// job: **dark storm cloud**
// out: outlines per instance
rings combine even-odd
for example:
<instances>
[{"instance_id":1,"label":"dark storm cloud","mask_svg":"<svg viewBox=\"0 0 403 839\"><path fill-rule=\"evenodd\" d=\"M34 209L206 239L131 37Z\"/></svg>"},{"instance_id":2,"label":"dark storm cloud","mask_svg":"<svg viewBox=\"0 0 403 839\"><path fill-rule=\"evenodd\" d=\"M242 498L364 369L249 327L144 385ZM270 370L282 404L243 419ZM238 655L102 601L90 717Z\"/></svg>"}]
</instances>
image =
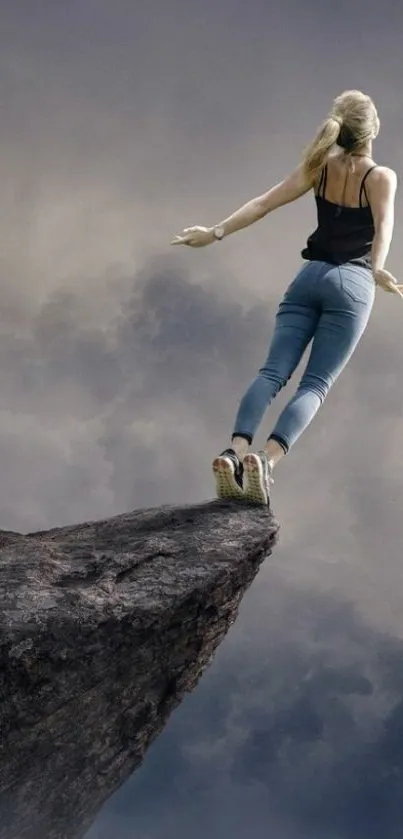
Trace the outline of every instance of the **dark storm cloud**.
<instances>
[{"instance_id":1,"label":"dark storm cloud","mask_svg":"<svg viewBox=\"0 0 403 839\"><path fill-rule=\"evenodd\" d=\"M257 304L246 311L223 290L214 292L189 281L177 269L154 265L133 278L131 294L106 329L86 324L80 295L67 289L51 295L33 322L30 332L18 337L4 325L0 338L2 394L9 411L2 416L3 434L0 440L0 466L12 467L14 491L4 488L2 519L5 527L16 526L7 519L14 504L18 483L30 486L35 472L35 509L52 524L52 506L64 510L63 521L70 520L81 496L81 518L87 516L86 495L90 484L105 483L105 505L113 497L116 507L145 506L175 498L180 503L192 493L199 500L212 492L208 467L199 481L199 446L209 434L215 448L225 445L241 388L258 359L258 347L266 344L268 312ZM58 502L46 477L47 469L58 456L61 477ZM24 428L24 444L14 437L16 450L9 446L17 426ZM45 458L40 442L46 429L49 433L49 451ZM61 436L58 451L52 454L52 434ZM38 472L41 462L45 479L41 488ZM75 470L77 482L74 490L70 478ZM27 520L33 525L27 496ZM28 458L24 452L25 443L33 450ZM163 468L166 456L173 470ZM24 528L23 518L17 525Z\"/></svg>"},{"instance_id":2,"label":"dark storm cloud","mask_svg":"<svg viewBox=\"0 0 403 839\"><path fill-rule=\"evenodd\" d=\"M249 595L249 610L244 607L242 625L237 624L194 694L189 697L147 757L144 767L128 782L90 832L87 839L106 839L111 824L119 825L119 839L142 834L158 839L171 835L199 837L228 835L243 839L248 828L257 837L344 839L396 839L400 834L403 805L401 782L403 767L402 729L403 721L403 691L402 642L386 634L380 634L360 620L350 602L297 590L269 568L266 572L272 583L263 600L255 588Z\"/></svg>"},{"instance_id":3,"label":"dark storm cloud","mask_svg":"<svg viewBox=\"0 0 403 839\"><path fill-rule=\"evenodd\" d=\"M2 109L0 224L0 471L0 525L25 530L111 515L142 505L202 500L212 495L210 459L227 441L238 399L264 357L278 299L299 264L299 251L314 222L314 204L306 198L209 253L156 257L177 230L188 224L214 222L289 172L337 93L348 87L362 87L376 98L382 123L376 158L401 172L402 8L393 0L372 9L365 3L286 0L276 5L257 0L247 3L155 0L141 4L123 0L75 0L67 4L16 0L0 11L0 77ZM137 775L103 812L92 839L166 839L207 835L283 839L400 839L401 643L378 633L379 624L402 636L401 523L402 471L401 388L403 305L379 298L367 336L315 421L277 472L273 504L282 524L280 545L245 603L241 617L195 694L183 705ZM399 276L403 253L400 231L402 199L398 190L396 234L388 266ZM291 390L280 395L258 438L262 440Z\"/></svg>"}]
</instances>

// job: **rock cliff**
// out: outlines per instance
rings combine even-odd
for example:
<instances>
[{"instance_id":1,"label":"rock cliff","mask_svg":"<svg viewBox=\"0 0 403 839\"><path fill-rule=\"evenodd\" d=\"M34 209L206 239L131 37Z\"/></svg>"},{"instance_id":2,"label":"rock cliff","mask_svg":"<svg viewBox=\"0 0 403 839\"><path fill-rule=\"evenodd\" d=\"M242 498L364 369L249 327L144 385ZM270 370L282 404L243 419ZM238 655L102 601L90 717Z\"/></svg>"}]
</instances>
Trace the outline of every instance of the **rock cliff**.
<instances>
[{"instance_id":1,"label":"rock cliff","mask_svg":"<svg viewBox=\"0 0 403 839\"><path fill-rule=\"evenodd\" d=\"M160 508L129 513L103 521L91 522L26 535L0 531L0 684L1 720L0 773L0 839L79 839L87 830L102 804L142 761L146 751L184 695L192 690L236 616L240 599L276 542L278 526L268 509L214 501L195 506Z\"/></svg>"}]
</instances>

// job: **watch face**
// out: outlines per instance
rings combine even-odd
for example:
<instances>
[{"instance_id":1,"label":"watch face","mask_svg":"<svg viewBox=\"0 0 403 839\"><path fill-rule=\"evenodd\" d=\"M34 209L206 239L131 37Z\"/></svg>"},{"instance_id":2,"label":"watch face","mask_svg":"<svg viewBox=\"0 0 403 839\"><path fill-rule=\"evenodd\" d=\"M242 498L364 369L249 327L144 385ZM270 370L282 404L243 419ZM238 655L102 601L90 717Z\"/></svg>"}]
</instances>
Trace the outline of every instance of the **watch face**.
<instances>
[{"instance_id":1,"label":"watch face","mask_svg":"<svg viewBox=\"0 0 403 839\"><path fill-rule=\"evenodd\" d=\"M217 239L222 239L224 235L224 230L222 226L216 226L214 229L214 234Z\"/></svg>"}]
</instances>

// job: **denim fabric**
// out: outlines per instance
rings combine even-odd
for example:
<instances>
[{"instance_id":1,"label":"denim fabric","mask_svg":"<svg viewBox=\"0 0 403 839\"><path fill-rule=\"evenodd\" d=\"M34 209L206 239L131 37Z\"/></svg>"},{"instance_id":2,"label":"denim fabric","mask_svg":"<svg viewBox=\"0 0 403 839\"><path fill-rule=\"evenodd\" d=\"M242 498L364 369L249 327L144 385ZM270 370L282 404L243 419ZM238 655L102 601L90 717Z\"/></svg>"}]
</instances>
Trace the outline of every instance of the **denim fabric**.
<instances>
[{"instance_id":1,"label":"denim fabric","mask_svg":"<svg viewBox=\"0 0 403 839\"><path fill-rule=\"evenodd\" d=\"M266 361L241 401L235 422L233 436L243 436L251 442L267 408L280 390L289 381L311 339L312 347L306 368L296 392L281 414L270 437L277 440L287 452L314 417L336 379L352 355L366 327L374 303L375 285L371 271L364 267L348 263L338 266L322 261L310 261L302 267L284 295L277 312L274 333Z\"/></svg>"}]
</instances>

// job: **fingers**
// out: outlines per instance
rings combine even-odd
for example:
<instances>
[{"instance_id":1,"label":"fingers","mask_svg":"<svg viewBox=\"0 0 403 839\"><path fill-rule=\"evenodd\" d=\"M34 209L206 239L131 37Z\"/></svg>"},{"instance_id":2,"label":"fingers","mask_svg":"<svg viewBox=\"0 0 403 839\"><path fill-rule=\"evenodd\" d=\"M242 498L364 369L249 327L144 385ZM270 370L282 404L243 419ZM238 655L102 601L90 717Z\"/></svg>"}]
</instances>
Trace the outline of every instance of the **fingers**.
<instances>
[{"instance_id":1,"label":"fingers","mask_svg":"<svg viewBox=\"0 0 403 839\"><path fill-rule=\"evenodd\" d=\"M173 240L171 240L171 245L175 245L182 244L186 245L190 244L190 234L194 232L198 228L194 227L189 227L191 228L186 228L182 230L181 234L175 236Z\"/></svg>"},{"instance_id":2,"label":"fingers","mask_svg":"<svg viewBox=\"0 0 403 839\"><path fill-rule=\"evenodd\" d=\"M171 245L188 244L190 244L190 238L188 234L184 235L179 235L175 236L173 240L171 240Z\"/></svg>"},{"instance_id":3,"label":"fingers","mask_svg":"<svg viewBox=\"0 0 403 839\"><path fill-rule=\"evenodd\" d=\"M389 283L384 287L387 292L397 294L402 297L403 297L403 286L399 284L393 283Z\"/></svg>"},{"instance_id":4,"label":"fingers","mask_svg":"<svg viewBox=\"0 0 403 839\"><path fill-rule=\"evenodd\" d=\"M197 246L202 243L203 235L207 232L207 228L204 228L196 225L183 229L179 235L175 236L173 240L171 240L171 245L176 245L180 244L192 246Z\"/></svg>"},{"instance_id":5,"label":"fingers","mask_svg":"<svg viewBox=\"0 0 403 839\"><path fill-rule=\"evenodd\" d=\"M399 284L393 275L385 269L383 269L377 272L376 282L385 292L390 293L396 293L403 297L403 284Z\"/></svg>"}]
</instances>

